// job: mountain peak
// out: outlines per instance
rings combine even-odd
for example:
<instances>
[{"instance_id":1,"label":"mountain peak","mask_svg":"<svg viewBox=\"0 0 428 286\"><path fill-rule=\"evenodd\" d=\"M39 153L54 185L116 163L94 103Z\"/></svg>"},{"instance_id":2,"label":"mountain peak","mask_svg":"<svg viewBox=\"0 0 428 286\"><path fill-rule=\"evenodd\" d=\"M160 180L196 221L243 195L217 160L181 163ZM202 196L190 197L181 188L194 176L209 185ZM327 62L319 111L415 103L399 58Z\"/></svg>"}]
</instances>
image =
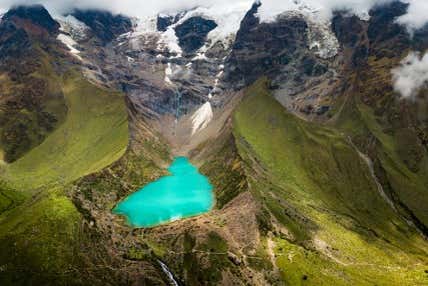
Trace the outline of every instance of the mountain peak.
<instances>
[{"instance_id":1,"label":"mountain peak","mask_svg":"<svg viewBox=\"0 0 428 286\"><path fill-rule=\"evenodd\" d=\"M76 9L70 14L78 20L83 23L90 28L96 36L104 42L109 42L118 36L125 33L129 32L132 28L133 25L131 19L127 17L120 14L115 15L110 12L105 10L92 9L84 10Z\"/></svg>"},{"instance_id":2,"label":"mountain peak","mask_svg":"<svg viewBox=\"0 0 428 286\"><path fill-rule=\"evenodd\" d=\"M53 34L57 32L60 26L59 23L55 21L46 9L41 5L37 4L35 5L27 5L29 6L21 5L12 7L8 12L4 15L3 20L9 20L28 31L36 32L40 32L39 29L34 29L36 28L30 24L40 27L47 31L48 33Z\"/></svg>"}]
</instances>

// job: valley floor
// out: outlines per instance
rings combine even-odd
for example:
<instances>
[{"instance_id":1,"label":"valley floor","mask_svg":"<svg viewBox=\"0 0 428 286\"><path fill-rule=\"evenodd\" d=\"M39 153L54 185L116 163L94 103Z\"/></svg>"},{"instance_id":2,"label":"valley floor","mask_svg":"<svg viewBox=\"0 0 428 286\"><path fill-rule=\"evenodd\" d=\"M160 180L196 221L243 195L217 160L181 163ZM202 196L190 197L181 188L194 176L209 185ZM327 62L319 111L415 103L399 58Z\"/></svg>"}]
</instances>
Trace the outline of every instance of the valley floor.
<instances>
[{"instance_id":1,"label":"valley floor","mask_svg":"<svg viewBox=\"0 0 428 286\"><path fill-rule=\"evenodd\" d=\"M238 96L231 109L213 119L209 138L192 145L188 154L215 187L216 208L207 214L148 229L130 229L119 216L112 215L111 209L124 197L166 173L164 168L172 159L166 141L142 122L139 137L128 143L128 116L123 96L101 89L83 81L78 74L72 73L65 77L63 87L70 109L65 122L41 144L15 163L2 167L0 195L0 285L24 285L41 283L46 285L161 285L171 283L158 261L162 260L184 285L424 285L428 280L428 244L426 239L399 208L382 193L372 165L348 138L355 135L340 127L306 122L287 112L269 93L266 79L259 80L246 91L244 97ZM422 184L424 179L418 177L414 182Z\"/></svg>"}]
</instances>

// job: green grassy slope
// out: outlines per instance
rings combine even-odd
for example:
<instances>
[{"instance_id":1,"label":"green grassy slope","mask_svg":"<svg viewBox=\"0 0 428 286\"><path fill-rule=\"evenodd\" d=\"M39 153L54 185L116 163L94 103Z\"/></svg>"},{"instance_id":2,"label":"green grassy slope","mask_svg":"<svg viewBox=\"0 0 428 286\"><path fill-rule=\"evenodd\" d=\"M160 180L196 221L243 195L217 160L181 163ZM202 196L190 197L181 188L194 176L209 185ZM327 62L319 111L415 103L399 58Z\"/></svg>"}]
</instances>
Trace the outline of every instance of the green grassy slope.
<instances>
[{"instance_id":1,"label":"green grassy slope","mask_svg":"<svg viewBox=\"0 0 428 286\"><path fill-rule=\"evenodd\" d=\"M9 162L13 162L24 155L33 148L43 142L46 137L54 130L64 122L67 112L67 108L61 87L61 80L50 60L51 58L42 48L35 48L32 57L24 59L20 58L16 59L15 64L10 64L6 67L0 70L0 148L1 152L0 159L4 159Z\"/></svg>"},{"instance_id":2,"label":"green grassy slope","mask_svg":"<svg viewBox=\"0 0 428 286\"><path fill-rule=\"evenodd\" d=\"M387 194L393 199L401 214L416 222L421 230L428 234L428 213L426 209L428 202L428 141L426 140L428 132L428 112L427 89L420 89L420 97L412 99L400 99L391 86L392 80L391 70L399 64L400 60L407 55L407 51L402 51L402 55L395 57L386 56L377 49L384 49L375 45L372 48L372 55L368 57L366 64L346 75L349 84L342 97L342 102L335 103L337 111L330 123L348 134L354 142L364 153L368 154L374 163L375 171Z\"/></svg>"},{"instance_id":3,"label":"green grassy slope","mask_svg":"<svg viewBox=\"0 0 428 286\"><path fill-rule=\"evenodd\" d=\"M127 115L124 99L120 94L107 91L86 82L80 74L73 72L65 76L62 86L69 110L65 122L42 143L13 164L5 165L1 178L7 182L7 186L0 190L0 207L4 209L10 206L8 194L13 194L14 207L0 214L0 285L72 285L77 281L82 281L80 275L82 263L81 256L90 253L80 248L86 237L82 233L82 217L73 204L65 195L64 186L81 177L99 170L119 159L126 150L128 142L128 132Z\"/></svg>"},{"instance_id":4,"label":"green grassy slope","mask_svg":"<svg viewBox=\"0 0 428 286\"><path fill-rule=\"evenodd\" d=\"M281 235L274 235L276 261L285 281L290 285L421 285L427 282L427 275L424 271L426 267L428 245L413 228L408 226L404 220L398 216L381 196L367 166L350 143L346 135L333 128L321 126L304 121L290 114L267 93L266 80L260 80L247 91L247 96L235 113L234 124L234 133L241 157L246 160L253 178L250 182L251 189L273 216L273 221L285 226L291 234L285 237Z\"/></svg>"},{"instance_id":5,"label":"green grassy slope","mask_svg":"<svg viewBox=\"0 0 428 286\"><path fill-rule=\"evenodd\" d=\"M67 183L88 174L99 170L120 158L126 150L128 137L127 115L123 97L119 94L101 89L89 83L73 72L65 76L63 88L69 110L67 117L64 123L56 130L40 145L20 159L6 168L5 177L18 189L33 189L44 187L48 184Z\"/></svg>"},{"instance_id":6,"label":"green grassy slope","mask_svg":"<svg viewBox=\"0 0 428 286\"><path fill-rule=\"evenodd\" d=\"M427 152L419 151L419 148L424 148L417 143L415 132L408 128L402 128L394 127L394 132L387 131L387 127L381 125L382 118L376 116L371 109L356 98L347 102L344 107L343 111L335 122L336 126L354 138L353 140L361 146L365 146L368 139L372 140L373 142L366 152L376 158L375 164L376 174L381 180L386 189L395 199L403 202L414 214L421 221L426 225L428 224L428 215L426 208L428 201L427 191L428 181L428 159ZM411 170L405 163L408 156L416 156L419 158L412 158L408 160L414 164L417 164L417 170ZM401 210L402 213L410 218L407 210Z\"/></svg>"}]
</instances>

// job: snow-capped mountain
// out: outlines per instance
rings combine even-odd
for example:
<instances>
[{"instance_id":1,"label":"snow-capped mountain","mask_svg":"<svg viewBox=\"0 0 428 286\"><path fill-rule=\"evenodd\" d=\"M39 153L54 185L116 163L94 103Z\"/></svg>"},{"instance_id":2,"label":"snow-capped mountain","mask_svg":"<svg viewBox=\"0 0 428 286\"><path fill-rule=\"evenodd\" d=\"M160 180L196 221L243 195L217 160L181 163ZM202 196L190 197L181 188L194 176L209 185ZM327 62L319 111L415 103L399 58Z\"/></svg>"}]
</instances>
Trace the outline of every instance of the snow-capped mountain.
<instances>
[{"instance_id":1,"label":"snow-capped mountain","mask_svg":"<svg viewBox=\"0 0 428 286\"><path fill-rule=\"evenodd\" d=\"M181 116L194 112L200 107L209 105L214 109L225 101L224 90L240 87L251 82L254 78L267 71L265 66L278 59L271 57L276 53L281 54L287 50L287 45L281 38L295 35L303 37L298 51L308 56L306 62L317 67L315 78L322 76L334 79L335 73L331 63L338 52L339 44L331 28L331 22L320 15L319 11L301 3L295 5L295 9L282 12L269 17L263 17L259 14L260 2L250 6L246 3L239 2L222 9L198 7L189 10L157 14L144 18L132 18L132 27L105 44L97 44L97 49L93 48L94 42L87 37L88 26L71 15L57 19L61 24L61 32L58 37L68 48L74 56L86 63L86 76L102 83L125 89L136 106L145 109L146 113L156 117L173 114L178 121ZM290 98L301 89L301 83L288 81L287 86L280 89L287 89L287 94L282 93L276 97L291 110L299 111L303 108L298 101L308 102L307 98L300 99ZM252 58L251 53L258 57L267 53L271 59L258 59L249 65L250 72L235 62L243 62L240 53L246 49L244 57ZM297 35L288 28L281 37L275 31L285 24L297 20L302 22ZM278 74L279 69L290 67L289 63L280 61L268 68L270 73L279 75L277 82L283 82L283 73ZM270 46L257 47L265 33L272 35ZM290 54L281 60L293 59L296 55ZM326 106L318 106L313 110L326 110ZM154 94L155 90L163 90L158 95ZM242 42L249 46L249 50L242 46ZM270 49L282 49L272 53ZM146 68L150 65L150 73ZM310 75L309 81L315 76ZM328 70L328 75L322 75ZM253 22L248 20L254 18Z\"/></svg>"}]
</instances>

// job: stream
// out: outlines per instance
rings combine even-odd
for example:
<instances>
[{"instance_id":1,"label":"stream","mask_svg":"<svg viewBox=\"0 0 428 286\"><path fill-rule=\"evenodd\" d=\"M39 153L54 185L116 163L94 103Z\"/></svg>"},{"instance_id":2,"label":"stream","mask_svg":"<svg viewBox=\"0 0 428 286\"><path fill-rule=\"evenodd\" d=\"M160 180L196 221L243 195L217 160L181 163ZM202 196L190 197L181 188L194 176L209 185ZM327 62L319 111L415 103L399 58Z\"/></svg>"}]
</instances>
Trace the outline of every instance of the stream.
<instances>
[{"instance_id":1,"label":"stream","mask_svg":"<svg viewBox=\"0 0 428 286\"><path fill-rule=\"evenodd\" d=\"M175 278L174 275L169 269L166 264L159 260L157 260L157 261L161 267L163 271L167 276L171 282L171 285L176 286L180 286L180 285Z\"/></svg>"}]
</instances>

